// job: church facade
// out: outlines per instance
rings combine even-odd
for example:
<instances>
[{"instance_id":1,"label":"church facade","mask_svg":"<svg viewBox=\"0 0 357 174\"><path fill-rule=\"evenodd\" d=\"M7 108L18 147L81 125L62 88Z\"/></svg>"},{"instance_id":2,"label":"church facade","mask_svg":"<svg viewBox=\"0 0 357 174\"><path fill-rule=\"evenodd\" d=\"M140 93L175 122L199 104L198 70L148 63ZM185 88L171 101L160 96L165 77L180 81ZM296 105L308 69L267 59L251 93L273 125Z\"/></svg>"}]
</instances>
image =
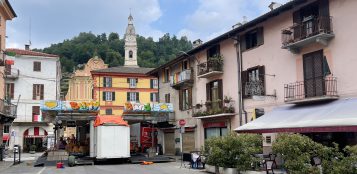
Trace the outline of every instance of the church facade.
<instances>
[{"instance_id":1,"label":"church facade","mask_svg":"<svg viewBox=\"0 0 357 174\"><path fill-rule=\"evenodd\" d=\"M153 69L151 68L143 68L138 66L137 53L138 48L137 47L135 28L133 22L133 18L130 14L128 18L128 23L125 34L125 61L124 66L112 67L109 68L91 71L93 79L93 99L100 102L100 115L122 115L124 110L125 103L130 102L134 102L146 104L147 103L158 102L158 81L156 77L145 74Z\"/></svg>"}]
</instances>

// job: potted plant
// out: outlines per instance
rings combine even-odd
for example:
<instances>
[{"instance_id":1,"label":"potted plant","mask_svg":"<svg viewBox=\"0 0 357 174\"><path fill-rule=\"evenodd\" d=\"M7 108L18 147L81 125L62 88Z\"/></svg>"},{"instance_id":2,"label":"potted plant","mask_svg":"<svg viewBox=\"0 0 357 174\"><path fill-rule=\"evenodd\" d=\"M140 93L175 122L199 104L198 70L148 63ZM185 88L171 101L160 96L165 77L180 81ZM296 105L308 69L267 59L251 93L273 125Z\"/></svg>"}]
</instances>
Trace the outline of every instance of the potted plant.
<instances>
[{"instance_id":1,"label":"potted plant","mask_svg":"<svg viewBox=\"0 0 357 174\"><path fill-rule=\"evenodd\" d=\"M36 152L37 145L36 147L36 145L32 145L31 144L29 153L31 154L35 154Z\"/></svg>"},{"instance_id":2,"label":"potted plant","mask_svg":"<svg viewBox=\"0 0 357 174\"><path fill-rule=\"evenodd\" d=\"M223 56L218 54L219 55L216 55L212 57L210 57L208 62L208 66L211 72L212 71L222 71L223 61Z\"/></svg>"},{"instance_id":3,"label":"potted plant","mask_svg":"<svg viewBox=\"0 0 357 174\"><path fill-rule=\"evenodd\" d=\"M232 98L227 96L225 96L223 101L225 102L223 103L230 103L232 100Z\"/></svg>"},{"instance_id":4,"label":"potted plant","mask_svg":"<svg viewBox=\"0 0 357 174\"><path fill-rule=\"evenodd\" d=\"M199 103L197 104L196 104L195 108L198 109L200 109L202 106L203 105Z\"/></svg>"}]
</instances>

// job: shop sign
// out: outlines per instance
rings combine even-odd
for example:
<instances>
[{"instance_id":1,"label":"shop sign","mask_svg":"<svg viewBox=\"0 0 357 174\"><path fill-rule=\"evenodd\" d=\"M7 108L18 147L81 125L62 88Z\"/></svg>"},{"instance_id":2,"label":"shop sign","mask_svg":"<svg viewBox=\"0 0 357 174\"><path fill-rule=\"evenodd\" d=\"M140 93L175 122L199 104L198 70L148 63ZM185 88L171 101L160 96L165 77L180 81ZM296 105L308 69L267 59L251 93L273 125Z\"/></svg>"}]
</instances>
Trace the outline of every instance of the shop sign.
<instances>
[{"instance_id":1,"label":"shop sign","mask_svg":"<svg viewBox=\"0 0 357 174\"><path fill-rule=\"evenodd\" d=\"M179 119L179 124L180 126L184 126L186 123L187 122L183 119L181 119L180 121Z\"/></svg>"},{"instance_id":2,"label":"shop sign","mask_svg":"<svg viewBox=\"0 0 357 174\"><path fill-rule=\"evenodd\" d=\"M40 104L41 104L40 107L42 111L99 111L99 102L95 101L83 101L79 102L75 101L68 101L50 100L42 100Z\"/></svg>"},{"instance_id":3,"label":"shop sign","mask_svg":"<svg viewBox=\"0 0 357 174\"><path fill-rule=\"evenodd\" d=\"M125 104L124 111L137 112L173 112L173 107L172 103L149 103L145 104L133 102L126 102Z\"/></svg>"},{"instance_id":4,"label":"shop sign","mask_svg":"<svg viewBox=\"0 0 357 174\"><path fill-rule=\"evenodd\" d=\"M227 127L226 124L226 122L207 122L203 124L203 127L206 128L213 128L218 127L216 128L223 127Z\"/></svg>"}]
</instances>

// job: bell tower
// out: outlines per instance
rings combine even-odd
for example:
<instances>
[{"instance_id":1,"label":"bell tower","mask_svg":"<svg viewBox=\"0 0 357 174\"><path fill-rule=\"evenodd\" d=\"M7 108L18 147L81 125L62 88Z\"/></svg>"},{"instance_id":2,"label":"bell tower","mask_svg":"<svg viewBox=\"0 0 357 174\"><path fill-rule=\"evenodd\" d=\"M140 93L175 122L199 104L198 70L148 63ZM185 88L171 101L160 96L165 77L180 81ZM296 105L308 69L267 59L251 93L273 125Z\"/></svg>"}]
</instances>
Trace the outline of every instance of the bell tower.
<instances>
[{"instance_id":1,"label":"bell tower","mask_svg":"<svg viewBox=\"0 0 357 174\"><path fill-rule=\"evenodd\" d=\"M128 25L126 29L125 36L125 61L124 66L129 66L138 67L137 60L137 46L135 29L133 23L133 18L131 14L130 14L128 18Z\"/></svg>"}]
</instances>

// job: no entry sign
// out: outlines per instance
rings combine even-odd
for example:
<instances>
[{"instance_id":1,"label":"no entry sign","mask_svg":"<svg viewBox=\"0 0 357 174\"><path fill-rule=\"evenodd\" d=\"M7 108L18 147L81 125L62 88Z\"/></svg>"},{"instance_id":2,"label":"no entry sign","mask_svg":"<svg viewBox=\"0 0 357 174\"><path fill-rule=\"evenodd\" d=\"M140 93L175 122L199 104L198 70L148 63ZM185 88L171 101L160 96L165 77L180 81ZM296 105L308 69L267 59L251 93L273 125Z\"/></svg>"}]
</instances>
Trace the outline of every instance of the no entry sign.
<instances>
[{"instance_id":1,"label":"no entry sign","mask_svg":"<svg viewBox=\"0 0 357 174\"><path fill-rule=\"evenodd\" d=\"M180 126L184 126L186 123L187 122L183 119L181 119L180 121L179 119L179 124Z\"/></svg>"}]
</instances>

